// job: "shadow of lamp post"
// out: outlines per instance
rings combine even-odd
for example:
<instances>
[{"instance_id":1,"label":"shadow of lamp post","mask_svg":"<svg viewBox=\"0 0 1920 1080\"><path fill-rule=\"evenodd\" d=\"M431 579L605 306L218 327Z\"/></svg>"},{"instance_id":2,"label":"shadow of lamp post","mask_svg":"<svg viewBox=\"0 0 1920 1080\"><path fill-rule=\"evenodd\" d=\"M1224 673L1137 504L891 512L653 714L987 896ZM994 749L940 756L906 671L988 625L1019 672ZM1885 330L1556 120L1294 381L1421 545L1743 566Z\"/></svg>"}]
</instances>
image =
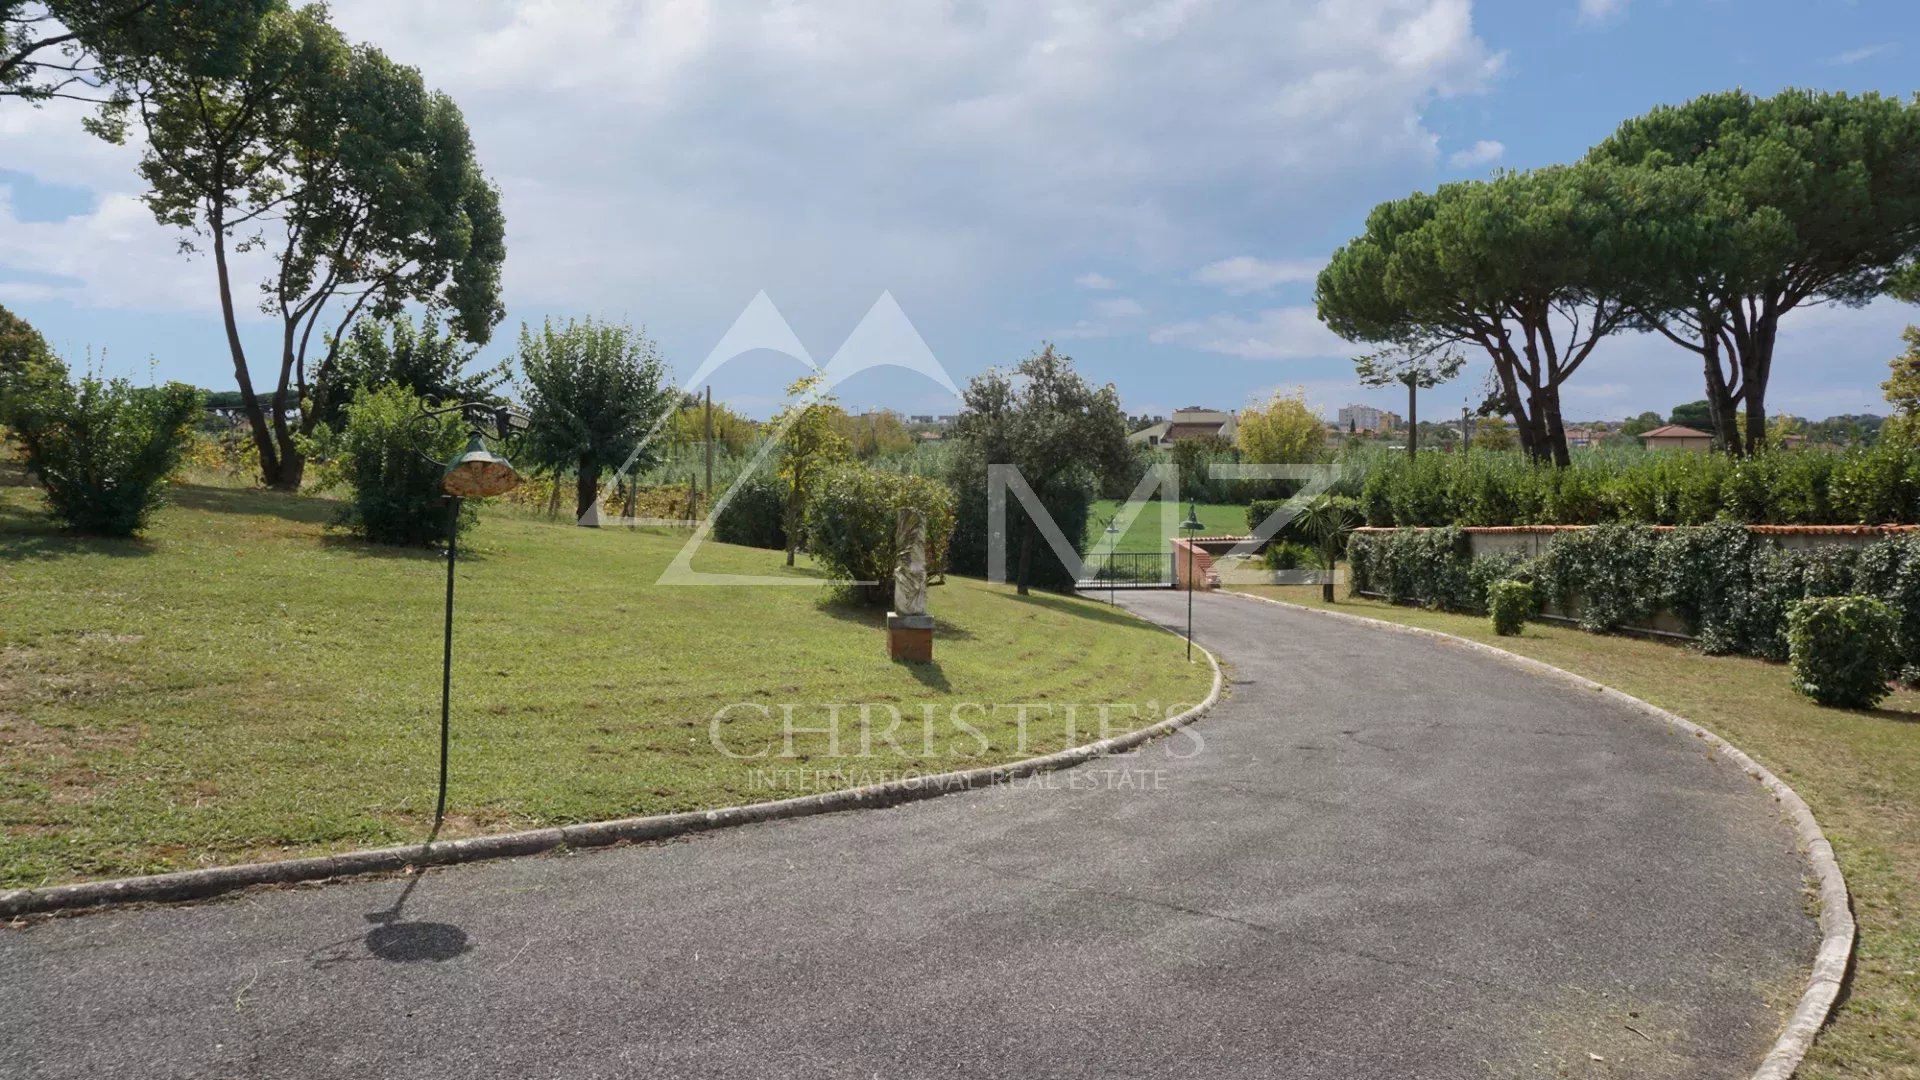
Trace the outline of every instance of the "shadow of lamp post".
<instances>
[{"instance_id":1,"label":"shadow of lamp post","mask_svg":"<svg viewBox=\"0 0 1920 1080\"><path fill-rule=\"evenodd\" d=\"M1114 518L1109 518L1104 530L1109 542L1109 558L1107 566L1110 586L1110 606L1117 606L1117 568L1115 564L1115 550L1117 538L1120 533Z\"/></svg>"},{"instance_id":2,"label":"shadow of lamp post","mask_svg":"<svg viewBox=\"0 0 1920 1080\"><path fill-rule=\"evenodd\" d=\"M421 456L444 470L439 484L449 502L439 771L435 813L431 836L436 836L444 818L448 773L451 671L453 639L454 591L459 516L463 499L496 496L518 487L522 478L506 459L487 450L488 437L498 442L531 426L527 417L512 410L482 402L468 402L437 408L423 408L414 421L419 425L458 412L468 429L469 440L462 454L445 464L420 450Z\"/></svg>"},{"instance_id":3,"label":"shadow of lamp post","mask_svg":"<svg viewBox=\"0 0 1920 1080\"><path fill-rule=\"evenodd\" d=\"M1197 537L1197 532L1204 527L1197 517L1197 503L1190 502L1188 518L1180 524L1179 528L1188 534L1188 567L1186 576L1187 586L1187 660L1191 662L1192 650L1192 615L1195 541Z\"/></svg>"}]
</instances>

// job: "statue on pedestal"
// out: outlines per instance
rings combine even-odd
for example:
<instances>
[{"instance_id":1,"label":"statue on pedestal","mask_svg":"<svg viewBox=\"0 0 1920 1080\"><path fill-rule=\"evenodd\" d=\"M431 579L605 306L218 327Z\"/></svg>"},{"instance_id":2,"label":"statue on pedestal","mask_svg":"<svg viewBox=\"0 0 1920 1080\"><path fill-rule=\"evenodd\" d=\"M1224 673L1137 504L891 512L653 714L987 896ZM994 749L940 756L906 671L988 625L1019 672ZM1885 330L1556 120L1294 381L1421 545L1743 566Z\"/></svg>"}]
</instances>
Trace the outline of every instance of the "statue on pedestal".
<instances>
[{"instance_id":1,"label":"statue on pedestal","mask_svg":"<svg viewBox=\"0 0 1920 1080\"><path fill-rule=\"evenodd\" d=\"M902 508L898 513L895 538L894 609L887 616L889 654L892 659L913 662L930 662L932 658L933 621L927 611L926 528L924 514L913 508Z\"/></svg>"}]
</instances>

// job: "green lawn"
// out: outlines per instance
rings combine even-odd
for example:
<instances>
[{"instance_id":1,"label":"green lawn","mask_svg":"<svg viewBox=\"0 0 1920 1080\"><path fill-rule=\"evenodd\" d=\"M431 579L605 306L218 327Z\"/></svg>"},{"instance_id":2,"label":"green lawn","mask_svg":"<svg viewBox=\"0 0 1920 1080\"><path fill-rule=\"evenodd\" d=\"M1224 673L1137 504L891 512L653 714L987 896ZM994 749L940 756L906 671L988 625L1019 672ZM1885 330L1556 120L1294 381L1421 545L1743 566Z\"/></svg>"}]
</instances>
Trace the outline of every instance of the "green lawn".
<instances>
[{"instance_id":1,"label":"green lawn","mask_svg":"<svg viewBox=\"0 0 1920 1080\"><path fill-rule=\"evenodd\" d=\"M1166 552L1169 548L1161 527L1161 503L1155 501L1141 505L1139 513L1129 528L1118 537L1116 550L1120 552ZM1204 527L1198 536L1243 536L1249 533L1246 506L1233 504L1198 504L1197 515ZM1087 551L1090 556L1103 555L1109 544L1104 530L1108 520L1118 513L1123 504L1117 500L1099 500L1092 505L1087 526ZM1175 521L1185 521L1189 505L1181 503Z\"/></svg>"},{"instance_id":2,"label":"green lawn","mask_svg":"<svg viewBox=\"0 0 1920 1080\"><path fill-rule=\"evenodd\" d=\"M181 486L142 541L77 540L54 532L17 469L0 465L0 886L34 885L420 840L430 824L436 767L444 564L431 552L371 548L323 529L336 507L325 500L205 486ZM833 602L820 589L655 585L686 532L581 529L520 514L489 512L467 542L460 566L449 836L772 799L915 771L941 771L1037 754L1098 737L1095 713L1033 710L1023 743L1013 705L1133 705L1156 720L1169 705L1203 699L1211 669L1186 663L1178 639L1101 604L953 579L932 590L937 664L918 668L887 661L881 614ZM780 553L709 544L695 561L696 570L815 577L813 569L783 570ZM781 706L792 704L794 728L829 726L828 704L842 704L839 757L824 733L796 735L792 757L781 757ZM729 758L710 742L711 718L737 702L719 731L732 751L772 750L768 759ZM961 717L984 734L985 747L946 721L960 702L981 703ZM872 705L868 756L861 757L858 705ZM922 707L934 710L933 755L923 753ZM1147 718L1113 710L1114 730L1137 727ZM889 705L907 717L888 745Z\"/></svg>"},{"instance_id":3,"label":"green lawn","mask_svg":"<svg viewBox=\"0 0 1920 1080\"><path fill-rule=\"evenodd\" d=\"M1786 666L1746 658L1705 656L1679 645L1621 636L1595 635L1560 625L1533 624L1519 637L1497 638L1484 618L1392 606L1378 601L1342 598L1335 609L1460 635L1534 658L1627 692L1699 723L1739 746L1792 786L1809 803L1834 846L1853 896L1859 939L1854 978L1833 1023L1822 1033L1799 1076L1807 1080L1915 1080L1920 1077L1920 693L1898 691L1873 713L1824 709L1791 691ZM1255 586L1244 591L1317 607L1322 606L1316 586Z\"/></svg>"}]
</instances>

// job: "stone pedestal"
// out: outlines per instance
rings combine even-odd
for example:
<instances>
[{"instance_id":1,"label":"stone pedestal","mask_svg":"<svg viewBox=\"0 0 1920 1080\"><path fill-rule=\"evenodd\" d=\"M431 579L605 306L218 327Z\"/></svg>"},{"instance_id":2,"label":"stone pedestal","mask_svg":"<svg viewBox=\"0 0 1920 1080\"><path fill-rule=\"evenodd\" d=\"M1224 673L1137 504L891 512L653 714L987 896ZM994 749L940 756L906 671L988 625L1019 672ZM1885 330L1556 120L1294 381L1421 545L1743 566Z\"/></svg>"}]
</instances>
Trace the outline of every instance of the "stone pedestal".
<instances>
[{"instance_id":1,"label":"stone pedestal","mask_svg":"<svg viewBox=\"0 0 1920 1080\"><path fill-rule=\"evenodd\" d=\"M926 614L901 615L890 611L887 617L888 654L892 660L919 663L931 662L933 649L933 618Z\"/></svg>"}]
</instances>

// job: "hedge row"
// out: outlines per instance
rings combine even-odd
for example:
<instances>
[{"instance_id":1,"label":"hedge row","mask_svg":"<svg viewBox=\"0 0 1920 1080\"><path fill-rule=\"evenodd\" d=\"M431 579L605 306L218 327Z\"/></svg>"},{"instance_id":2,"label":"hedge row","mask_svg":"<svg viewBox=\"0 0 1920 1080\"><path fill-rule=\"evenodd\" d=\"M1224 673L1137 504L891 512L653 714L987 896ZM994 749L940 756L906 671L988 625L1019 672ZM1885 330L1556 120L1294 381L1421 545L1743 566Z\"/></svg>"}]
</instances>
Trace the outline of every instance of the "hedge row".
<instances>
[{"instance_id":1,"label":"hedge row","mask_svg":"<svg viewBox=\"0 0 1920 1080\"><path fill-rule=\"evenodd\" d=\"M1874 524L1920 522L1920 449L1894 438L1872 447L1840 451L1808 449L1769 451L1744 460L1708 453L1582 453L1563 469L1535 465L1517 453L1421 454L1409 461L1404 455L1375 462L1360 482L1359 494L1369 525L1407 527L1630 523L1698 526L1721 520L1758 524Z\"/></svg>"},{"instance_id":2,"label":"hedge row","mask_svg":"<svg viewBox=\"0 0 1920 1080\"><path fill-rule=\"evenodd\" d=\"M1355 534L1349 542L1349 590L1445 610L1484 613L1489 585L1506 579L1533 583L1537 603L1573 613L1584 630L1605 631L1643 623L1662 610L1678 617L1708 653L1752 655L1780 661L1788 657L1787 617L1793 603L1804 598L1858 594L1882 599L1898 616L1896 642L1909 682L1920 678L1920 534L1891 537L1860 547L1833 545L1790 549L1734 523L1658 531L1644 526L1613 524L1555 534L1545 552L1533 560L1517 554L1471 556L1467 534L1456 526Z\"/></svg>"}]
</instances>

